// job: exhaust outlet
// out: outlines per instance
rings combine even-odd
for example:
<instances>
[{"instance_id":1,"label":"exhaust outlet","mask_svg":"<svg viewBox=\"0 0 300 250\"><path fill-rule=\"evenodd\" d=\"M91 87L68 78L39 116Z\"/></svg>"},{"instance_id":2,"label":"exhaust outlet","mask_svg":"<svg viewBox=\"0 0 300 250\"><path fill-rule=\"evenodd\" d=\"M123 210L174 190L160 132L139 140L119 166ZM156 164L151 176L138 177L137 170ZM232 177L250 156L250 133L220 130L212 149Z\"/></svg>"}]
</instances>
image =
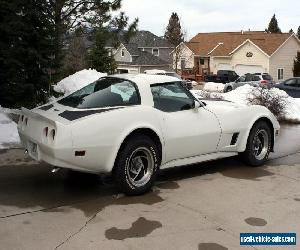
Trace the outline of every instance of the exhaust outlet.
<instances>
[{"instance_id":1,"label":"exhaust outlet","mask_svg":"<svg viewBox=\"0 0 300 250\"><path fill-rule=\"evenodd\" d=\"M57 173L61 168L56 167L52 169L51 172L52 173Z\"/></svg>"}]
</instances>

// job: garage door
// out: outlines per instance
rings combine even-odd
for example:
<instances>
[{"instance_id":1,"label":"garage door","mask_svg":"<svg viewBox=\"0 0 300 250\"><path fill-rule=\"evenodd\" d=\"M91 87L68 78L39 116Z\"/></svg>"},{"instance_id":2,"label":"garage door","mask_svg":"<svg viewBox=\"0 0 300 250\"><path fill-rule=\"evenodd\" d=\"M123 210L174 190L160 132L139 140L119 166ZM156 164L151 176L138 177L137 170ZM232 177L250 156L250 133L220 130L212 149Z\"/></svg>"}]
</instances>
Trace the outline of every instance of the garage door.
<instances>
[{"instance_id":1,"label":"garage door","mask_svg":"<svg viewBox=\"0 0 300 250\"><path fill-rule=\"evenodd\" d=\"M219 65L218 63L217 70L232 70L232 68L230 64L224 63L220 63Z\"/></svg>"},{"instance_id":2,"label":"garage door","mask_svg":"<svg viewBox=\"0 0 300 250\"><path fill-rule=\"evenodd\" d=\"M264 70L262 66L256 65L246 65L238 64L240 65L236 65L235 70L238 75L242 75L248 73L264 73Z\"/></svg>"}]
</instances>

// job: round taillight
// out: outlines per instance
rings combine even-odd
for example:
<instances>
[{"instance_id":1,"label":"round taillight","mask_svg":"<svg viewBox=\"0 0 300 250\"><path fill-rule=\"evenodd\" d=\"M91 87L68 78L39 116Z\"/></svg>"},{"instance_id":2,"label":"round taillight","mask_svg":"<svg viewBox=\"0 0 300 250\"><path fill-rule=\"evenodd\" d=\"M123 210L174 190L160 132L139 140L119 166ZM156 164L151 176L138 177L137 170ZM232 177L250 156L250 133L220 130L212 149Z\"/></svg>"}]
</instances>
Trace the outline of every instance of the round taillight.
<instances>
[{"instance_id":1,"label":"round taillight","mask_svg":"<svg viewBox=\"0 0 300 250\"><path fill-rule=\"evenodd\" d=\"M55 136L55 132L56 133L54 129L52 129L51 132L51 136L54 141Z\"/></svg>"}]
</instances>

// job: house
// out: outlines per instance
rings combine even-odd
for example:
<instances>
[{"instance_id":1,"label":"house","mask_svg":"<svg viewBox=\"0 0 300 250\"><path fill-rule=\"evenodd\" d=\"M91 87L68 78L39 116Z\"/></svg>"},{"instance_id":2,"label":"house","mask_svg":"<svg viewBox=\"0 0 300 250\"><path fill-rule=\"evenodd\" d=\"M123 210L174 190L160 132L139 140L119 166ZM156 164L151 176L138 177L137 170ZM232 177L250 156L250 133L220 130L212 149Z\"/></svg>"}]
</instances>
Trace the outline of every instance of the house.
<instances>
[{"instance_id":1,"label":"house","mask_svg":"<svg viewBox=\"0 0 300 250\"><path fill-rule=\"evenodd\" d=\"M131 38L128 42L122 41L118 48L114 50L112 46L107 45L107 49L110 49L117 63L117 69L118 73L141 73L145 71L145 70L154 69L170 70L172 63L170 52L174 49L168 42L168 41L161 37L159 37L148 31L138 31L135 36Z\"/></svg>"},{"instance_id":2,"label":"house","mask_svg":"<svg viewBox=\"0 0 300 250\"><path fill-rule=\"evenodd\" d=\"M206 74L214 74L219 70L235 70L240 75L247 73L268 73L273 77L275 81L278 81L293 77L293 62L300 48L300 41L295 34L287 33L282 33L278 34L261 31L250 31L242 32L226 32L204 33L199 33L188 42L182 43L172 52L173 62L173 68L178 68L183 74L192 74L196 76L200 79Z\"/></svg>"}]
</instances>

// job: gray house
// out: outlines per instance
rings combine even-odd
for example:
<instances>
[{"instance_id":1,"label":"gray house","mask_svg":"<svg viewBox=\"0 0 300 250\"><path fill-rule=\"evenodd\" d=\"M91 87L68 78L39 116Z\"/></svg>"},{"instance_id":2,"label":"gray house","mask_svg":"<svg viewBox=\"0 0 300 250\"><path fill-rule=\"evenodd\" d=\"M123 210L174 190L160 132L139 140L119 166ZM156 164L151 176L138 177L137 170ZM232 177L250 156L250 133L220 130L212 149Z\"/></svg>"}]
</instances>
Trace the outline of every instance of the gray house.
<instances>
[{"instance_id":1,"label":"gray house","mask_svg":"<svg viewBox=\"0 0 300 250\"><path fill-rule=\"evenodd\" d=\"M114 56L117 63L117 69L118 73L143 73L145 70L154 69L170 70L172 62L170 54L173 48L164 38L159 37L148 31L138 31L136 35L130 39L129 43L122 42L119 47L115 49L111 46L107 46L107 50L108 48Z\"/></svg>"}]
</instances>

